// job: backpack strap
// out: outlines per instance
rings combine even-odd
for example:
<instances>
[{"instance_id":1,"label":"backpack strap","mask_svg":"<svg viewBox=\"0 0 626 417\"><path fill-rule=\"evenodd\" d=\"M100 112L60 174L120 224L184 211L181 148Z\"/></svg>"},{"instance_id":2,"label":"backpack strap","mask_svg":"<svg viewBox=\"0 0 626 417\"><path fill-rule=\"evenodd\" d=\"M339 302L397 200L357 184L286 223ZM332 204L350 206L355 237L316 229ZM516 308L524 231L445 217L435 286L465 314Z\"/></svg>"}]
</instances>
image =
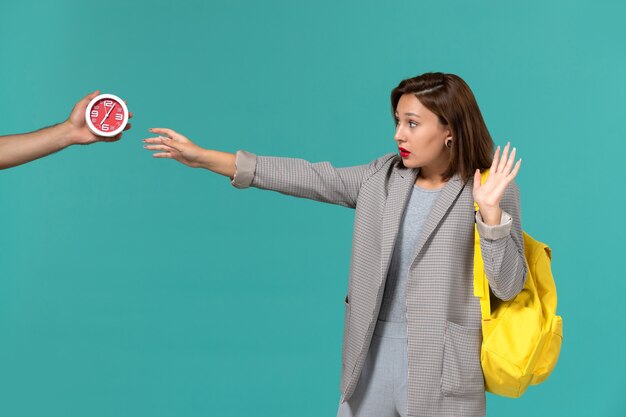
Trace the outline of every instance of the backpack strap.
<instances>
[{"instance_id":1,"label":"backpack strap","mask_svg":"<svg viewBox=\"0 0 626 417\"><path fill-rule=\"evenodd\" d=\"M475 235L474 258L474 295L480 298L481 312L483 320L487 320L491 318L490 295L489 283L485 273L483 260L481 255L480 238L476 223L475 226ZM484 184L489 174L489 169L485 169L481 174L481 184ZM478 204L474 201L475 213L479 210Z\"/></svg>"}]
</instances>

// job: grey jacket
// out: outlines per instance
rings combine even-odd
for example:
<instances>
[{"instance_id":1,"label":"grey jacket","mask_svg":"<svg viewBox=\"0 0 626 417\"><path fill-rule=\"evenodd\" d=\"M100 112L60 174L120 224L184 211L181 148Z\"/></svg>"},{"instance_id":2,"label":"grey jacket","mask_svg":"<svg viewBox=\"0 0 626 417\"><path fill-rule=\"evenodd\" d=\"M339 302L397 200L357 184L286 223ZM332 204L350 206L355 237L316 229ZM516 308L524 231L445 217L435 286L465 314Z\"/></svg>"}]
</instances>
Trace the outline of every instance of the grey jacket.
<instances>
[{"instance_id":1,"label":"grey jacket","mask_svg":"<svg viewBox=\"0 0 626 417\"><path fill-rule=\"evenodd\" d=\"M482 337L479 299L474 296L473 279L474 223L478 227L481 251L487 276L493 296L503 300L513 299L523 288L526 276L522 230L519 190L515 181L508 186L500 203L502 216L500 225L487 226L474 210L472 193L473 179L464 184L457 173L443 188L426 222L407 276L406 300L407 306L408 396L407 407L409 416L432 417L451 416L483 417L486 413L486 399L480 356ZM327 161L314 163L298 158L259 156L240 149L236 154L236 173L231 183L236 188L254 187L343 206L355 209L353 243L348 290L344 300L345 314L340 389L342 402L348 400L354 391L369 347L380 307L391 256L403 213L419 170L404 167L401 157L394 153L386 154L368 164L337 169Z\"/></svg>"}]
</instances>

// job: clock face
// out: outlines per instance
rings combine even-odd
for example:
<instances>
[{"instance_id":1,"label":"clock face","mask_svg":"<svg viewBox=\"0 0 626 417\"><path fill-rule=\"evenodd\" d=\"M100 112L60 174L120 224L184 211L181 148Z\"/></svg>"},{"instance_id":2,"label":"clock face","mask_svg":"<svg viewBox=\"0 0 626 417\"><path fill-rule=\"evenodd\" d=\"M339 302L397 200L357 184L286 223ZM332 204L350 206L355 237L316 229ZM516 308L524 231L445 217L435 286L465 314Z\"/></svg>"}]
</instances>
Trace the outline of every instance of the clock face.
<instances>
[{"instance_id":1,"label":"clock face","mask_svg":"<svg viewBox=\"0 0 626 417\"><path fill-rule=\"evenodd\" d=\"M85 115L86 121L89 128L93 133L99 136L112 137L122 132L128 121L128 110L123 100L116 96L111 94L101 94L90 101L87 107Z\"/></svg>"}]
</instances>

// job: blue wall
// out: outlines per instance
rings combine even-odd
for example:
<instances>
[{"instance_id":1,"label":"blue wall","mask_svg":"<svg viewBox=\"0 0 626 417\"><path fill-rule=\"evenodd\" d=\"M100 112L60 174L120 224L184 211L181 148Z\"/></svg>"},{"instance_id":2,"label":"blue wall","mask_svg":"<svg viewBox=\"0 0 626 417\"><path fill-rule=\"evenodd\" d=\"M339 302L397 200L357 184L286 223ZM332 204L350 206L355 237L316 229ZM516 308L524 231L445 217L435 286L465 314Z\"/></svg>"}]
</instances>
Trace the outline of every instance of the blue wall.
<instances>
[{"instance_id":1,"label":"blue wall","mask_svg":"<svg viewBox=\"0 0 626 417\"><path fill-rule=\"evenodd\" d=\"M76 101L96 88L124 97L134 115L132 128L120 142L78 146L0 173L0 416L334 416L339 399L343 305L350 265L353 210L257 189L239 190L226 177L153 157L142 146L150 127L173 127L202 147L229 152L244 149L259 155L290 156L342 166L363 164L395 149L388 93L401 80L430 70L461 75L473 89L496 145L511 140L523 162L516 180L521 189L524 230L550 245L565 335L558 367L547 381L516 400L488 395L487 416L625 416L624 255L624 113L626 97L624 3L604 1L501 2L491 1L302 2L182 1L26 1L0 2L0 135L30 131L65 120Z\"/></svg>"}]
</instances>

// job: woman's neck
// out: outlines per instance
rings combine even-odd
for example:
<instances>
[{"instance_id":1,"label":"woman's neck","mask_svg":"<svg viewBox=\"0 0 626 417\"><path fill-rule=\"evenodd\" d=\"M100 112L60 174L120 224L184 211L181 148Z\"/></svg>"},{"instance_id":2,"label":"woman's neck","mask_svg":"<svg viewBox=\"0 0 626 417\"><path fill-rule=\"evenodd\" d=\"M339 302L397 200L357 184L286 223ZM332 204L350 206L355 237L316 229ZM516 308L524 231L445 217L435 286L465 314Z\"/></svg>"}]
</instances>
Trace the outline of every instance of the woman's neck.
<instances>
[{"instance_id":1,"label":"woman's neck","mask_svg":"<svg viewBox=\"0 0 626 417\"><path fill-rule=\"evenodd\" d=\"M418 173L415 185L425 186L425 188L438 188L444 185L447 181L443 181L443 172L439 173L433 172L428 168L425 167L421 167Z\"/></svg>"}]
</instances>

